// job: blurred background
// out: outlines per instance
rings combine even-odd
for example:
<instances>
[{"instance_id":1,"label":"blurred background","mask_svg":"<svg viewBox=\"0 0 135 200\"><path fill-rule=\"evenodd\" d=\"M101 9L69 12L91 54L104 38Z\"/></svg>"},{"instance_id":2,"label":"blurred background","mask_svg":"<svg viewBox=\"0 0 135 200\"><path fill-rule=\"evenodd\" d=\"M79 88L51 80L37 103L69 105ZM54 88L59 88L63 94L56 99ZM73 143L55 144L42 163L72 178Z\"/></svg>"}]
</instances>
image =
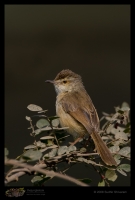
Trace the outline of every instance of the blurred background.
<instances>
[{"instance_id":1,"label":"blurred background","mask_svg":"<svg viewBox=\"0 0 135 200\"><path fill-rule=\"evenodd\" d=\"M55 115L55 103L56 95L53 86L44 82L48 79L54 79L57 74L63 69L69 69L81 75L86 89L91 97L101 119L103 111L109 113L115 113L114 106L120 106L124 100L130 105L130 5L5 5L5 146L9 149L9 158L15 158L22 153L24 147L30 144L34 141L30 136L29 124L25 117L33 114L26 108L30 104L36 104L47 110L48 116ZM80 165L76 168L74 166L69 175L79 178L90 177L91 179L92 174L89 169L85 170L84 166ZM111 185L126 186L130 185L130 177L126 177L119 174L119 179ZM11 183L11 185L30 185L31 178L26 176L19 179L18 183ZM71 183L59 179L54 179L48 182L48 185L72 185ZM96 187L99 178L96 173L93 178L95 182L93 183Z\"/></svg>"}]
</instances>

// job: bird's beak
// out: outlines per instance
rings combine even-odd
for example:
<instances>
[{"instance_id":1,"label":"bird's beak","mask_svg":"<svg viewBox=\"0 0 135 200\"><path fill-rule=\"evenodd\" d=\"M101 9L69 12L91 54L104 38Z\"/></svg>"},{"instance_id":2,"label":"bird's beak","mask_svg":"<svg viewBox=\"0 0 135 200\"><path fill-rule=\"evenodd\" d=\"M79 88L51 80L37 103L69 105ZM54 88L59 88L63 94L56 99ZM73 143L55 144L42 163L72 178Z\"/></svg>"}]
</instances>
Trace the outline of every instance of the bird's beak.
<instances>
[{"instance_id":1,"label":"bird's beak","mask_svg":"<svg viewBox=\"0 0 135 200\"><path fill-rule=\"evenodd\" d=\"M47 80L44 82L49 83L55 84L54 83L54 81L52 80Z\"/></svg>"}]
</instances>

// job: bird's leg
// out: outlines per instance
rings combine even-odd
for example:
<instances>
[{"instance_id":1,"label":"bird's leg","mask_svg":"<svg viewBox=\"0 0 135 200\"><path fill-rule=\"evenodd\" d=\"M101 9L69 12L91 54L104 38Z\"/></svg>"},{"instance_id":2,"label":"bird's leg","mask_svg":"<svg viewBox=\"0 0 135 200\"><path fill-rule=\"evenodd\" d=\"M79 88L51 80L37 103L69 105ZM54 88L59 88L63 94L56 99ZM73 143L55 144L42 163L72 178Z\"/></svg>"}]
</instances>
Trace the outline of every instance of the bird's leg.
<instances>
[{"instance_id":1,"label":"bird's leg","mask_svg":"<svg viewBox=\"0 0 135 200\"><path fill-rule=\"evenodd\" d=\"M70 145L74 145L79 142L79 140L82 138L81 137L77 138L74 142L69 142Z\"/></svg>"}]
</instances>

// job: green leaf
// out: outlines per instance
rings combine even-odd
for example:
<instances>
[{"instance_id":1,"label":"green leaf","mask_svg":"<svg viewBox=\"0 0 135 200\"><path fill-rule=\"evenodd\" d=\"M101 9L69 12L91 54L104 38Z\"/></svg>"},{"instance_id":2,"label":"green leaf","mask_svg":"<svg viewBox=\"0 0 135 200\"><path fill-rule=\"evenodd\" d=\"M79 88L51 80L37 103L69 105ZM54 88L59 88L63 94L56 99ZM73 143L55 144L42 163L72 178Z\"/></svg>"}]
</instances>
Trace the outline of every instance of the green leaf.
<instances>
[{"instance_id":1,"label":"green leaf","mask_svg":"<svg viewBox=\"0 0 135 200\"><path fill-rule=\"evenodd\" d=\"M130 158L131 156L130 152L129 154L128 152L127 157Z\"/></svg>"},{"instance_id":2,"label":"green leaf","mask_svg":"<svg viewBox=\"0 0 135 200\"><path fill-rule=\"evenodd\" d=\"M103 179L102 181L98 183L98 186L105 186L105 181Z\"/></svg>"},{"instance_id":3,"label":"green leaf","mask_svg":"<svg viewBox=\"0 0 135 200\"><path fill-rule=\"evenodd\" d=\"M117 164L120 164L120 160L121 156L118 154L114 156L114 158Z\"/></svg>"},{"instance_id":4,"label":"green leaf","mask_svg":"<svg viewBox=\"0 0 135 200\"><path fill-rule=\"evenodd\" d=\"M24 117L27 119L25 120L32 121L30 117L28 116Z\"/></svg>"},{"instance_id":5,"label":"green leaf","mask_svg":"<svg viewBox=\"0 0 135 200\"><path fill-rule=\"evenodd\" d=\"M55 156L57 152L57 147L56 149L52 149L51 152L48 153L48 157L51 158Z\"/></svg>"},{"instance_id":6,"label":"green leaf","mask_svg":"<svg viewBox=\"0 0 135 200\"><path fill-rule=\"evenodd\" d=\"M120 146L121 144L125 144L125 141L120 139L116 141L111 142L113 143L111 144L116 145Z\"/></svg>"},{"instance_id":7,"label":"green leaf","mask_svg":"<svg viewBox=\"0 0 135 200\"><path fill-rule=\"evenodd\" d=\"M127 176L127 174L121 169L117 169L118 172L125 176Z\"/></svg>"},{"instance_id":8,"label":"green leaf","mask_svg":"<svg viewBox=\"0 0 135 200\"><path fill-rule=\"evenodd\" d=\"M130 128L131 124L132 123L128 122L125 127L128 128Z\"/></svg>"},{"instance_id":9,"label":"green leaf","mask_svg":"<svg viewBox=\"0 0 135 200\"><path fill-rule=\"evenodd\" d=\"M89 184L91 183L91 179L87 178L83 178L85 179L80 179L78 180L84 183Z\"/></svg>"},{"instance_id":10,"label":"green leaf","mask_svg":"<svg viewBox=\"0 0 135 200\"><path fill-rule=\"evenodd\" d=\"M114 157L114 158L119 159L122 157L118 154L117 153Z\"/></svg>"},{"instance_id":11,"label":"green leaf","mask_svg":"<svg viewBox=\"0 0 135 200\"><path fill-rule=\"evenodd\" d=\"M126 156L130 153L130 147L125 147L121 148L119 152L117 152L121 155Z\"/></svg>"},{"instance_id":12,"label":"green leaf","mask_svg":"<svg viewBox=\"0 0 135 200\"><path fill-rule=\"evenodd\" d=\"M27 145L29 146L24 147L25 150L29 149L33 149L37 147L34 145Z\"/></svg>"},{"instance_id":13,"label":"green leaf","mask_svg":"<svg viewBox=\"0 0 135 200\"><path fill-rule=\"evenodd\" d=\"M124 140L128 140L127 134L123 132L118 132L115 134L115 138L118 139Z\"/></svg>"},{"instance_id":14,"label":"green leaf","mask_svg":"<svg viewBox=\"0 0 135 200\"><path fill-rule=\"evenodd\" d=\"M130 133L131 129L129 128L131 127L127 128L124 130L124 133Z\"/></svg>"},{"instance_id":15,"label":"green leaf","mask_svg":"<svg viewBox=\"0 0 135 200\"><path fill-rule=\"evenodd\" d=\"M87 151L87 149L83 147L80 149L80 153L83 153Z\"/></svg>"},{"instance_id":16,"label":"green leaf","mask_svg":"<svg viewBox=\"0 0 135 200\"><path fill-rule=\"evenodd\" d=\"M113 145L115 146L111 146L109 149L111 153L115 153L119 151L120 149L118 145Z\"/></svg>"},{"instance_id":17,"label":"green leaf","mask_svg":"<svg viewBox=\"0 0 135 200\"><path fill-rule=\"evenodd\" d=\"M108 169L105 174L105 178L106 178L111 181L115 181L117 178L117 176L114 170L110 170Z\"/></svg>"},{"instance_id":18,"label":"green leaf","mask_svg":"<svg viewBox=\"0 0 135 200\"><path fill-rule=\"evenodd\" d=\"M111 133L114 128L115 127L111 124L110 124L106 131L108 135L110 133Z\"/></svg>"},{"instance_id":19,"label":"green leaf","mask_svg":"<svg viewBox=\"0 0 135 200\"><path fill-rule=\"evenodd\" d=\"M34 132L35 132L35 135L37 135L44 131L48 131L52 130L52 128L47 126L48 127L36 129ZM57 128L54 127L53 129L59 131L64 130L69 128L70 127Z\"/></svg>"},{"instance_id":20,"label":"green leaf","mask_svg":"<svg viewBox=\"0 0 135 200\"><path fill-rule=\"evenodd\" d=\"M50 127L44 127L46 128L41 128L37 129L33 132L35 132L35 135L37 135L44 131L48 131L53 129Z\"/></svg>"},{"instance_id":21,"label":"green leaf","mask_svg":"<svg viewBox=\"0 0 135 200\"><path fill-rule=\"evenodd\" d=\"M125 111L129 111L130 109L129 104L127 102L123 102L121 108L121 110Z\"/></svg>"},{"instance_id":22,"label":"green leaf","mask_svg":"<svg viewBox=\"0 0 135 200\"><path fill-rule=\"evenodd\" d=\"M52 140L48 140L47 142L47 146L51 146L54 145L53 141Z\"/></svg>"},{"instance_id":23,"label":"green leaf","mask_svg":"<svg viewBox=\"0 0 135 200\"><path fill-rule=\"evenodd\" d=\"M38 120L36 124L37 128L41 128L45 126L49 126L51 124L45 119L41 119L39 120Z\"/></svg>"},{"instance_id":24,"label":"green leaf","mask_svg":"<svg viewBox=\"0 0 135 200\"><path fill-rule=\"evenodd\" d=\"M9 152L7 148L4 148L4 153L6 158L8 156Z\"/></svg>"},{"instance_id":25,"label":"green leaf","mask_svg":"<svg viewBox=\"0 0 135 200\"><path fill-rule=\"evenodd\" d=\"M39 182L40 181L44 179L40 176L37 176L33 177L34 178L30 181L33 183Z\"/></svg>"},{"instance_id":26,"label":"green leaf","mask_svg":"<svg viewBox=\"0 0 135 200\"><path fill-rule=\"evenodd\" d=\"M57 127L59 124L60 123L58 118L52 120L52 125L55 127Z\"/></svg>"},{"instance_id":27,"label":"green leaf","mask_svg":"<svg viewBox=\"0 0 135 200\"><path fill-rule=\"evenodd\" d=\"M123 108L124 107L128 107L129 109L129 104L127 102L123 102L121 107Z\"/></svg>"},{"instance_id":28,"label":"green leaf","mask_svg":"<svg viewBox=\"0 0 135 200\"><path fill-rule=\"evenodd\" d=\"M67 149L66 153L73 152L71 151L76 151L76 146L72 145L70 145Z\"/></svg>"},{"instance_id":29,"label":"green leaf","mask_svg":"<svg viewBox=\"0 0 135 200\"><path fill-rule=\"evenodd\" d=\"M44 148L46 147L46 144L40 141L36 141L38 142L34 142L34 143L37 147Z\"/></svg>"},{"instance_id":30,"label":"green leaf","mask_svg":"<svg viewBox=\"0 0 135 200\"><path fill-rule=\"evenodd\" d=\"M121 133L123 133L124 129L123 127L119 127L118 125L117 129L113 126L111 130L111 133L114 134L115 134L115 136L119 133L123 132ZM118 137L117 136L117 138L118 138Z\"/></svg>"},{"instance_id":31,"label":"green leaf","mask_svg":"<svg viewBox=\"0 0 135 200\"><path fill-rule=\"evenodd\" d=\"M32 161L38 160L42 157L42 153L38 150L37 150L29 149L31 150L27 150L27 151L23 153L22 158L26 159L27 158L31 160Z\"/></svg>"},{"instance_id":32,"label":"green leaf","mask_svg":"<svg viewBox=\"0 0 135 200\"><path fill-rule=\"evenodd\" d=\"M26 107L31 111L42 111L43 109L41 107L34 104L31 104Z\"/></svg>"},{"instance_id":33,"label":"green leaf","mask_svg":"<svg viewBox=\"0 0 135 200\"><path fill-rule=\"evenodd\" d=\"M60 146L58 150L57 154L60 155L64 154L67 150L69 148L66 146Z\"/></svg>"},{"instance_id":34,"label":"green leaf","mask_svg":"<svg viewBox=\"0 0 135 200\"><path fill-rule=\"evenodd\" d=\"M128 164L122 164L118 166L117 169L119 169L123 170L127 172L130 172L130 165Z\"/></svg>"},{"instance_id":35,"label":"green leaf","mask_svg":"<svg viewBox=\"0 0 135 200\"><path fill-rule=\"evenodd\" d=\"M44 140L53 139L55 138L52 136L43 136L45 137L41 137L40 140Z\"/></svg>"}]
</instances>

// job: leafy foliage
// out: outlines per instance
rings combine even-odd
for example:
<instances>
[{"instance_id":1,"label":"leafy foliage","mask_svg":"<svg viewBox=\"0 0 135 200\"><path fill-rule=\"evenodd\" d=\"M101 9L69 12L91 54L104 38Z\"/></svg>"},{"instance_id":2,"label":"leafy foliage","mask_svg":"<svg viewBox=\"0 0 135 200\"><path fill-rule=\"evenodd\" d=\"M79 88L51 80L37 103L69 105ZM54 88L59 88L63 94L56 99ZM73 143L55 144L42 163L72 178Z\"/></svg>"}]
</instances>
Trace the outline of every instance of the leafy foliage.
<instances>
[{"instance_id":1,"label":"leafy foliage","mask_svg":"<svg viewBox=\"0 0 135 200\"><path fill-rule=\"evenodd\" d=\"M131 129L129 113L130 109L128 104L124 101L121 106L115 107L115 114L108 114L103 111L103 116L99 121L105 121L99 133L113 155L118 165L117 167L112 167L105 165L98 155L95 151L89 152L89 145L86 145L85 139L82 142L82 147L77 147L73 145L63 145L63 141L65 142L66 137L68 137L65 132L68 127L59 128L59 117L55 116L48 117L46 114L47 110L44 110L39 106L32 104L28 105L28 109L33 112L37 112L38 119L35 125L33 125L32 117L26 116L26 120L30 123L30 127L31 131L30 135L34 140L32 144L28 144L24 149L22 155L18 156L17 159L26 163L32 161L38 164L42 163L45 164L45 169L53 171L60 171L62 174L69 170L72 164L83 163L87 165L92 165L101 178L97 186L108 186L118 178L119 173L125 176L130 172L130 164L122 163L121 165L122 160L124 159L130 160L130 131ZM35 174L31 181L34 185L43 185L47 181L53 178L53 174L49 176L36 173ZM69 167L65 170L59 170L59 163L63 163L63 161L67 163ZM88 178L78 179L81 181L88 184L92 183L92 180ZM7 158L9 151L5 147L5 158ZM86 142L90 142L88 139ZM44 135L41 137L40 135Z\"/></svg>"}]
</instances>

